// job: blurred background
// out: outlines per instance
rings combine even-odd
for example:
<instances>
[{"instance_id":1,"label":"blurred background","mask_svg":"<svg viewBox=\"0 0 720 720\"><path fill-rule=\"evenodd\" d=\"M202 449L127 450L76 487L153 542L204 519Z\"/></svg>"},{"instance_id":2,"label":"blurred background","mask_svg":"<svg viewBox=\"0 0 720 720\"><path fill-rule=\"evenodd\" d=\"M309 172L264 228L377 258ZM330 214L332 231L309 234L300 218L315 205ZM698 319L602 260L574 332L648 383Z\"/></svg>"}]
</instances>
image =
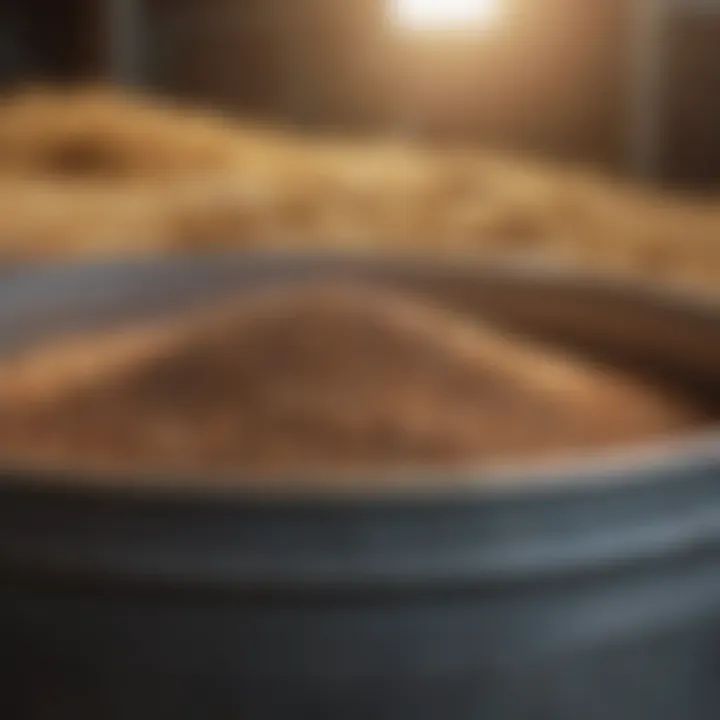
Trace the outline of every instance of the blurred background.
<instances>
[{"instance_id":1,"label":"blurred background","mask_svg":"<svg viewBox=\"0 0 720 720\"><path fill-rule=\"evenodd\" d=\"M435 143L476 143L554 158L580 160L619 174L684 189L713 190L720 179L720 7L720 0L415 0L123 0L27 0L22 3L2 3L0 10L0 78L5 87L38 80L66 81L100 79L153 90L208 106L315 130L418 136Z\"/></svg>"}]
</instances>

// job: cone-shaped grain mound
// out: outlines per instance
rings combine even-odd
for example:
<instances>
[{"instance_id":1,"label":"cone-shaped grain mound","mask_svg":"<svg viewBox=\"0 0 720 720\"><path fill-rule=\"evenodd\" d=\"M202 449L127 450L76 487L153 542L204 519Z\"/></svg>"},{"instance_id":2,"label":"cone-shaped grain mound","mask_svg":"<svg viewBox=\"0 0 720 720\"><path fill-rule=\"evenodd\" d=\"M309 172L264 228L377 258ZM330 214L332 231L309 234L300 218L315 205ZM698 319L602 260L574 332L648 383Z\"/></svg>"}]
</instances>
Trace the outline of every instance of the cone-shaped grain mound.
<instances>
[{"instance_id":1,"label":"cone-shaped grain mound","mask_svg":"<svg viewBox=\"0 0 720 720\"><path fill-rule=\"evenodd\" d=\"M113 470L212 471L380 467L513 459L642 438L677 428L690 421L690 413L653 389L607 371L561 357L413 298L376 289L327 286L268 291L174 323L70 342L7 361L0 372L0 455L34 463Z\"/></svg>"}]
</instances>

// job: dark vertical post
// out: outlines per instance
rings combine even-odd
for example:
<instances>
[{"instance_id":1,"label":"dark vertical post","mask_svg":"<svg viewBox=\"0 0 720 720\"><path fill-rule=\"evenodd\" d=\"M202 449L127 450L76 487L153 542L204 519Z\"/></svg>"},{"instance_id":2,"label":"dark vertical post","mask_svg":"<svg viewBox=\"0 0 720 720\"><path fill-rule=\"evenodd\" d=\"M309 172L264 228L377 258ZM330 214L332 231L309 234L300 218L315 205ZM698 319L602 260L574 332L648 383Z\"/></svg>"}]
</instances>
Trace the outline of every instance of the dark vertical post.
<instances>
[{"instance_id":1,"label":"dark vertical post","mask_svg":"<svg viewBox=\"0 0 720 720\"><path fill-rule=\"evenodd\" d=\"M145 79L143 30L144 0L104 0L104 8L101 31L105 38L105 62L106 74L109 79L120 84L131 85L142 84Z\"/></svg>"},{"instance_id":2,"label":"dark vertical post","mask_svg":"<svg viewBox=\"0 0 720 720\"><path fill-rule=\"evenodd\" d=\"M636 0L635 31L630 35L633 46L631 74L629 130L628 135L628 152L632 172L641 179L649 180L656 179L661 172L662 134L662 101L664 86L668 23L671 13L672 0Z\"/></svg>"}]
</instances>

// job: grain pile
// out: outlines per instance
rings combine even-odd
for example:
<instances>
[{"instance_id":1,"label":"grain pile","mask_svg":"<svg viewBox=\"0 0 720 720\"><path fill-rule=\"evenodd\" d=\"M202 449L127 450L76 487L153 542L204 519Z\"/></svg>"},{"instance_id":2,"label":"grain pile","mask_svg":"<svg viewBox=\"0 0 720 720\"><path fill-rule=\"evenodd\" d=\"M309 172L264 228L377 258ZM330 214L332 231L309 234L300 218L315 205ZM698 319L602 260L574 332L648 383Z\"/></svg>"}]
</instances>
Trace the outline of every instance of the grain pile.
<instances>
[{"instance_id":1,"label":"grain pile","mask_svg":"<svg viewBox=\"0 0 720 720\"><path fill-rule=\"evenodd\" d=\"M106 470L211 471L384 467L515 460L646 438L691 425L695 413L681 401L629 376L538 347L416 298L377 288L321 285L270 290L161 325L70 341L5 360L0 369L0 455L21 463Z\"/></svg>"},{"instance_id":2,"label":"grain pile","mask_svg":"<svg viewBox=\"0 0 720 720\"><path fill-rule=\"evenodd\" d=\"M720 206L696 205L618 185L582 172L535 165L483 152L450 152L392 143L312 139L148 100L135 100L100 88L71 91L30 91L8 99L0 107L0 260L14 260L266 248L288 250L319 248L348 251L456 255L476 257L537 259L596 271L644 277L666 283L688 283L716 291L720 283Z\"/></svg>"}]
</instances>

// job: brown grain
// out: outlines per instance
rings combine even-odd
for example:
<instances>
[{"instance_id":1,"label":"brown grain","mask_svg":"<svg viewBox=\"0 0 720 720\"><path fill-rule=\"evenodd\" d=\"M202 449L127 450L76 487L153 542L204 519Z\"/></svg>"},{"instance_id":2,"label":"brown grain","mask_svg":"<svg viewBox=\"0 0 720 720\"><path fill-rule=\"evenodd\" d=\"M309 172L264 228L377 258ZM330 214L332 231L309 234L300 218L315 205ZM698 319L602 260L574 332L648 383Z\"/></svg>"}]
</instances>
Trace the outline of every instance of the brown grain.
<instances>
[{"instance_id":1,"label":"brown grain","mask_svg":"<svg viewBox=\"0 0 720 720\"><path fill-rule=\"evenodd\" d=\"M694 415L681 401L629 376L529 343L417 299L377 288L317 286L271 291L164 324L71 340L9 359L0 368L0 455L21 463L118 471L188 472L383 467L485 463L530 458L650 438L691 425Z\"/></svg>"},{"instance_id":2,"label":"brown grain","mask_svg":"<svg viewBox=\"0 0 720 720\"><path fill-rule=\"evenodd\" d=\"M692 203L669 195L627 186L590 172L516 159L477 149L450 152L393 142L310 139L286 130L266 128L151 99L127 97L106 89L78 89L74 91L37 90L9 98L0 108L0 257L3 261L264 249L302 250L315 249L490 259L537 260L583 272L700 288L715 294L720 288L720 204Z\"/></svg>"}]
</instances>

